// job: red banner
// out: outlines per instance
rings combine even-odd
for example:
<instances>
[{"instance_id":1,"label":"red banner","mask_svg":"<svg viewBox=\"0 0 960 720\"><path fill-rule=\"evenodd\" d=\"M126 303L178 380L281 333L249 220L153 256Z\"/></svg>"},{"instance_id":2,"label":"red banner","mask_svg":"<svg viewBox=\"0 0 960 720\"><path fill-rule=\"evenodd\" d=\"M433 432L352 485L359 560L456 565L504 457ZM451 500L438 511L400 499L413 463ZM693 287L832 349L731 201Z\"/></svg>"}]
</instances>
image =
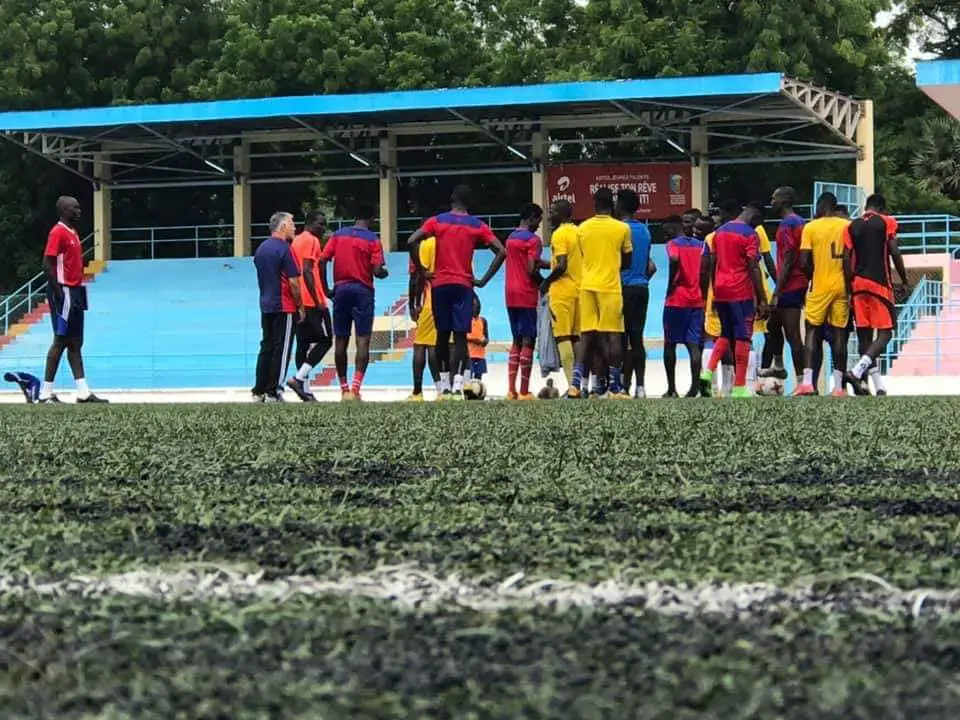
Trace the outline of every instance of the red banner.
<instances>
[{"instance_id":1,"label":"red banner","mask_svg":"<svg viewBox=\"0 0 960 720\"><path fill-rule=\"evenodd\" d=\"M640 200L640 207L636 217L643 219L664 219L673 214L680 214L691 205L691 166L684 163L639 163L635 164L578 164L548 166L548 189L550 202L564 199L574 204L573 219L582 220L593 215L593 194L601 187L607 187L614 191L625 188L634 189Z\"/></svg>"}]
</instances>

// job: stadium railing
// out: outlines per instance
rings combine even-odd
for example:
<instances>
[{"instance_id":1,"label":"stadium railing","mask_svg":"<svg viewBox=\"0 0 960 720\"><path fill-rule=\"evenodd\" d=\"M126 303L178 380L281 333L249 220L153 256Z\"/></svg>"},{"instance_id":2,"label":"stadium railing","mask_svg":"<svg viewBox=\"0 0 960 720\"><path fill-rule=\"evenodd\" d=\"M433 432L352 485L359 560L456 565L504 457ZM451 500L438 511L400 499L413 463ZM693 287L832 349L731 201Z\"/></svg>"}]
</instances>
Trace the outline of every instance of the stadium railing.
<instances>
[{"instance_id":1,"label":"stadium railing","mask_svg":"<svg viewBox=\"0 0 960 720\"><path fill-rule=\"evenodd\" d=\"M882 357L882 367L887 371L909 341L918 325L928 322L932 319L938 322L943 304L943 282L924 276L918 283L908 299L897 307L897 324L893 338ZM939 341L936 348L939 352Z\"/></svg>"},{"instance_id":2,"label":"stadium railing","mask_svg":"<svg viewBox=\"0 0 960 720\"><path fill-rule=\"evenodd\" d=\"M943 214L895 215L899 226L897 235L901 250L906 252L933 253L949 253L955 258L960 258L960 217Z\"/></svg>"},{"instance_id":3,"label":"stadium railing","mask_svg":"<svg viewBox=\"0 0 960 720\"><path fill-rule=\"evenodd\" d=\"M41 271L11 293L4 296L0 302L0 314L2 314L2 335L6 335L14 324L46 300L47 276L45 272ZM83 257L86 262L94 253L93 235L91 232L80 241L83 248Z\"/></svg>"}]
</instances>

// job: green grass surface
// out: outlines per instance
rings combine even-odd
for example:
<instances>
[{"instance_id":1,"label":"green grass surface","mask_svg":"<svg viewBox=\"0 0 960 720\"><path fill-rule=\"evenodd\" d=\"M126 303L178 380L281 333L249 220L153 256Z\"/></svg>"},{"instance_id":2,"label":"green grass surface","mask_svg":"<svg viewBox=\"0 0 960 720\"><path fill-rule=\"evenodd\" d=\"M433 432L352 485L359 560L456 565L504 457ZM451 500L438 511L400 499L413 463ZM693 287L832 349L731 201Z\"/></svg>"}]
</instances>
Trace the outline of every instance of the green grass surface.
<instances>
[{"instance_id":1,"label":"green grass surface","mask_svg":"<svg viewBox=\"0 0 960 720\"><path fill-rule=\"evenodd\" d=\"M636 582L764 581L789 586L871 573L901 588L960 589L960 401L887 398L883 400L811 401L384 405L5 408L0 417L0 576L46 581L203 562L265 570L267 580L295 574L327 578L396 563L415 563L438 574L494 583L522 570L530 578ZM35 597L0 594L0 714L6 717L54 714L102 716L313 717L846 717L960 718L960 624L949 610L916 620L865 611L840 614L777 607L742 617L672 618L634 608L410 612L388 602L345 598L299 598L282 604L251 600L184 601L125 597Z\"/></svg>"}]
</instances>

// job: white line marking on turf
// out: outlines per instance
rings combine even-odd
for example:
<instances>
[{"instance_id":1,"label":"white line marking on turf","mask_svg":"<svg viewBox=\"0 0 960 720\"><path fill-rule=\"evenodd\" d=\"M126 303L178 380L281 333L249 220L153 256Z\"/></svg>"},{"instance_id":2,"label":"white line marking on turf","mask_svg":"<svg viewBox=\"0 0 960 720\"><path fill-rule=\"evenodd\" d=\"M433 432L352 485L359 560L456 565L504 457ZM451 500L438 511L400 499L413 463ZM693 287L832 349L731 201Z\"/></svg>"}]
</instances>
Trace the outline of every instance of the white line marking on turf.
<instances>
[{"instance_id":1,"label":"white line marking on turf","mask_svg":"<svg viewBox=\"0 0 960 720\"><path fill-rule=\"evenodd\" d=\"M293 576L266 581L262 571L256 573L203 564L172 571L142 570L100 577L79 575L61 581L36 583L22 577L0 576L0 595L52 597L79 595L86 597L121 596L186 600L255 600L281 602L297 596L354 596L393 602L404 608L430 609L453 605L483 611L544 606L560 609L585 606L628 606L670 615L715 614L731 615L781 607L838 612L876 612L899 616L936 616L960 612L960 591L927 589L902 591L874 576L855 574L843 581L841 590L828 591L826 585L785 588L766 583L706 583L693 586L673 586L658 582L628 585L611 579L596 584L544 580L522 585L523 573L515 574L499 584L482 584L452 576L444 578L412 565L385 567L362 574L327 579ZM871 587L850 583L854 580L867 581Z\"/></svg>"}]
</instances>

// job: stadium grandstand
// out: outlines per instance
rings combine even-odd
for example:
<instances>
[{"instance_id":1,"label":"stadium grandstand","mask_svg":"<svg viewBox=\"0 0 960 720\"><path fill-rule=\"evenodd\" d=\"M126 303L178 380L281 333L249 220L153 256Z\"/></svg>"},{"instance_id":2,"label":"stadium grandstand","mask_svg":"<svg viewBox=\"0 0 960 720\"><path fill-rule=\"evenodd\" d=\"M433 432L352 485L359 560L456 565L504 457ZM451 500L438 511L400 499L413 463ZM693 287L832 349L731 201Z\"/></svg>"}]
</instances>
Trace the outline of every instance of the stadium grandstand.
<instances>
[{"instance_id":1,"label":"stadium grandstand","mask_svg":"<svg viewBox=\"0 0 960 720\"><path fill-rule=\"evenodd\" d=\"M645 220L708 204L711 165L846 159L855 167L856 184L818 183L813 195L829 188L855 212L874 189L873 102L847 97L777 73L549 84L520 87L457 89L0 113L0 131L6 140L89 181L93 187L93 234L85 240L86 273L92 284L85 353L88 378L98 389L142 391L249 388L261 332L251 251L264 235L263 218L251 218L251 196L259 185L366 179L377 186L380 232L387 254L388 279L378 283L372 361L366 380L368 387L408 388L413 325L408 316L406 237L423 219L397 216L397 181L403 177L521 173L530 175L530 193L514 205L531 200L543 206L576 190L576 166L551 167L551 149L585 141L614 145L642 137L657 139L663 153L606 182L647 189ZM901 312L897 338L884 362L894 375L960 375L960 356L943 343L955 337L937 334L953 305L952 285L960 281L951 237L960 219L938 216L900 217L902 243L919 282ZM233 223L214 227L126 228L112 226L113 194L135 189L161 193L168 187L225 186L233 189ZM4 370L39 371L50 340L42 274L4 300L0 363ZM503 162L467 167L428 167L404 162L427 146L443 149L445 136L473 134L477 145L500 148ZM491 364L501 365L510 335L501 274L480 293L491 335ZM650 359L657 359L666 276L654 276L645 336L654 340ZM301 159L319 144L348 165L319 174ZM484 218L502 239L516 224L515 208L503 208L503 214ZM335 382L331 353L312 381L321 388ZM930 63L918 69L919 84L936 100L939 92L924 85ZM652 258L660 268L668 265L663 245L654 245ZM489 254L476 255L476 272L485 270ZM586 190L575 201L589 207ZM551 228L541 228L548 246ZM333 229L350 219L331 220Z\"/></svg>"}]
</instances>

